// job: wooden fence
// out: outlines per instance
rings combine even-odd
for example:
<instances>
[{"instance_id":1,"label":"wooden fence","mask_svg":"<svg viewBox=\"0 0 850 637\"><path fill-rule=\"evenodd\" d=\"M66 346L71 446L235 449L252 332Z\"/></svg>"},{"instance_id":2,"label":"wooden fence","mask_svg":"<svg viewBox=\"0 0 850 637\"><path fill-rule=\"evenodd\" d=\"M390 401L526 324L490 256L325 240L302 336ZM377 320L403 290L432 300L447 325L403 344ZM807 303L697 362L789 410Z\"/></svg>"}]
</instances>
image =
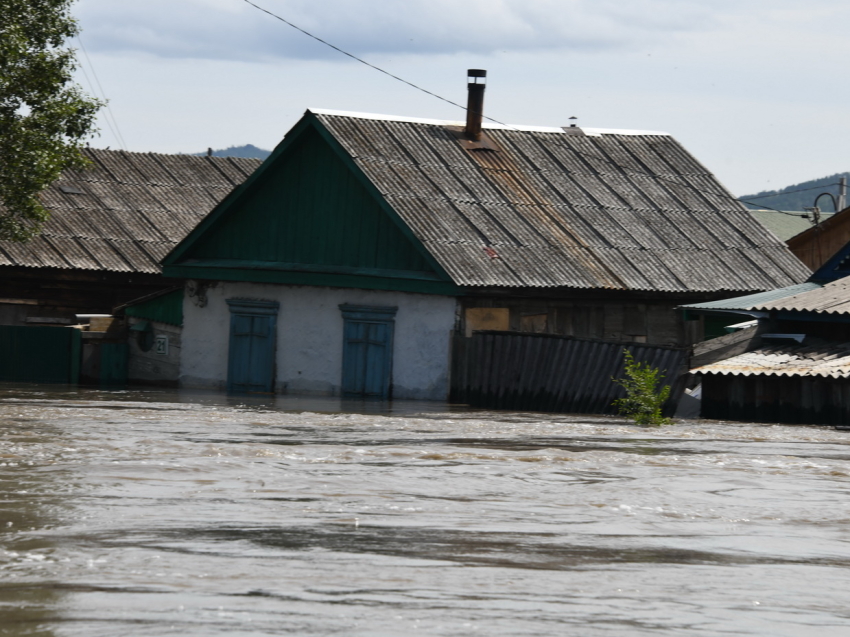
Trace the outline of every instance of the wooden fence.
<instances>
[{"instance_id":1,"label":"wooden fence","mask_svg":"<svg viewBox=\"0 0 850 637\"><path fill-rule=\"evenodd\" d=\"M612 379L622 377L624 368L624 350L628 349L636 360L663 370L666 382L672 386L671 397L664 412L671 415L683 393L689 353L687 349L539 334L481 331L467 337L455 335L453 345L451 401L482 408L572 413L617 413L611 403L625 393Z\"/></svg>"}]
</instances>

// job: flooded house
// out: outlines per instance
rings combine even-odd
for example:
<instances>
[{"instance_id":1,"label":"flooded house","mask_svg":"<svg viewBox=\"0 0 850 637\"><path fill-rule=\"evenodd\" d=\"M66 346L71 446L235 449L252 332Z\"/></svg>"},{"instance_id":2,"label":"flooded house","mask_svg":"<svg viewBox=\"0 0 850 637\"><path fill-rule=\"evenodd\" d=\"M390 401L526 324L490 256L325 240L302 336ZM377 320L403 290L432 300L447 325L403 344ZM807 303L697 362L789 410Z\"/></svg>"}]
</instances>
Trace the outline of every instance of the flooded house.
<instances>
[{"instance_id":1,"label":"flooded house","mask_svg":"<svg viewBox=\"0 0 850 637\"><path fill-rule=\"evenodd\" d=\"M840 250L804 283L757 294L685 306L685 312L723 317L727 323L738 323L744 330L705 342L693 361L691 372L702 379L702 417L746 421L815 424L846 424L850 419L850 273L850 243Z\"/></svg>"},{"instance_id":2,"label":"flooded house","mask_svg":"<svg viewBox=\"0 0 850 637\"><path fill-rule=\"evenodd\" d=\"M110 314L113 308L134 299L174 286L174 281L163 279L160 260L222 199L258 167L259 160L85 149L83 153L91 165L82 171L69 170L40 194L43 204L51 215L41 234L25 244L0 240L0 325L72 324L77 314Z\"/></svg>"},{"instance_id":3,"label":"flooded house","mask_svg":"<svg viewBox=\"0 0 850 637\"><path fill-rule=\"evenodd\" d=\"M482 118L484 71L470 71L468 118L462 122L309 109L260 168L226 198L163 260L165 276L186 279L180 373L183 386L249 391L434 399L444 400L449 394L453 334L468 336L486 330L682 348L701 338L700 326L683 320L675 306L793 285L804 281L810 272L671 136L661 132L488 124Z\"/></svg>"},{"instance_id":4,"label":"flooded house","mask_svg":"<svg viewBox=\"0 0 850 637\"><path fill-rule=\"evenodd\" d=\"M41 234L25 244L0 240L0 380L31 382L72 382L89 379L127 380L126 330L109 318L116 306L175 287L175 282L162 276L160 260L222 199L259 166L259 160L84 149L90 168L78 171L68 170L40 196L51 216ZM91 329L83 331L68 327L86 323Z\"/></svg>"}]
</instances>

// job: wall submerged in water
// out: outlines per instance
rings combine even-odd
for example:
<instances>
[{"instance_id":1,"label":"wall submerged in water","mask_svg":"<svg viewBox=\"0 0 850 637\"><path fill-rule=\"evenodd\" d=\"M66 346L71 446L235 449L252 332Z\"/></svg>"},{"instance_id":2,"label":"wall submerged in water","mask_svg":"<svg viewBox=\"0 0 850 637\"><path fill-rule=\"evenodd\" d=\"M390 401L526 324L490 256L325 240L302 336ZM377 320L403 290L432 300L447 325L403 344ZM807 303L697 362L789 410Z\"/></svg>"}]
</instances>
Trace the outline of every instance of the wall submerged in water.
<instances>
[{"instance_id":1,"label":"wall submerged in water","mask_svg":"<svg viewBox=\"0 0 850 637\"><path fill-rule=\"evenodd\" d=\"M845 424L850 421L850 379L838 379L818 377L705 375L703 381L701 417L708 419L796 424Z\"/></svg>"}]
</instances>

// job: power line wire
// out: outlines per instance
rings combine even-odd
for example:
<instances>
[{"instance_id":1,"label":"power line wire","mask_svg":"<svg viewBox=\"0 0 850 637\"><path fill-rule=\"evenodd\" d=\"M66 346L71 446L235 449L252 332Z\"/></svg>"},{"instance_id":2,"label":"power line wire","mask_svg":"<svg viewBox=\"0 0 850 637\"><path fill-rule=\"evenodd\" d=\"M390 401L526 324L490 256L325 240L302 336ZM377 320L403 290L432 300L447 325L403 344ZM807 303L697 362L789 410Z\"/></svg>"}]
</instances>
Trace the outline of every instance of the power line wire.
<instances>
[{"instance_id":1,"label":"power line wire","mask_svg":"<svg viewBox=\"0 0 850 637\"><path fill-rule=\"evenodd\" d=\"M79 68L81 69L88 85L92 93L99 97L94 84L89 76L84 64L80 64ZM106 124L115 139L118 140L119 138L115 130L111 121L108 117L105 117Z\"/></svg>"},{"instance_id":2,"label":"power line wire","mask_svg":"<svg viewBox=\"0 0 850 637\"><path fill-rule=\"evenodd\" d=\"M125 151L128 150L127 146L121 133L118 124L105 93L100 82L96 72L79 33L76 36L94 77L101 96L106 103L106 114L105 118L110 129L116 139ZM88 81L94 90L94 86L86 73L84 65L80 65ZM110 117L114 126L114 130L110 121Z\"/></svg>"},{"instance_id":3,"label":"power line wire","mask_svg":"<svg viewBox=\"0 0 850 637\"><path fill-rule=\"evenodd\" d=\"M391 73L356 56L318 37L296 25L282 17L248 0L243 0L248 4L315 40L352 59L413 88L452 105L459 108L466 110L466 107L421 87Z\"/></svg>"},{"instance_id":4,"label":"power line wire","mask_svg":"<svg viewBox=\"0 0 850 637\"><path fill-rule=\"evenodd\" d=\"M356 61L415 89L468 112L468 108L451 100L419 86L366 61L361 58L338 47L296 25L288 20L256 4L250 0L242 0L246 3L289 26L307 36ZM804 214L796 214L743 200L721 193L703 190L691 184L673 180L658 174L627 168L608 158L586 153L577 149L573 149L577 154L602 161L618 168L627 174L629 173L645 175L680 186L686 187L705 195L710 195L727 199L741 203L762 206L765 210L790 216L808 217ZM518 132L527 132L488 116L482 114L483 118L500 125Z\"/></svg>"}]
</instances>

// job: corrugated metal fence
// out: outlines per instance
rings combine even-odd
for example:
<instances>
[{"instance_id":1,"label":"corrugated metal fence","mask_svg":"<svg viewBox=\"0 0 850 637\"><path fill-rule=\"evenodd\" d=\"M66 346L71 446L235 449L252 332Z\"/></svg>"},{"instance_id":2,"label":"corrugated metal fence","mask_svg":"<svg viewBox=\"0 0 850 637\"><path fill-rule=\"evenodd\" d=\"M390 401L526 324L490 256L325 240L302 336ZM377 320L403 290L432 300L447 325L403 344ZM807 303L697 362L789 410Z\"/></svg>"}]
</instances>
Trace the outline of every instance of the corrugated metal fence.
<instances>
[{"instance_id":1,"label":"corrugated metal fence","mask_svg":"<svg viewBox=\"0 0 850 637\"><path fill-rule=\"evenodd\" d=\"M540 334L481 331L467 337L456 335L453 342L452 401L483 408L575 413L617 413L611 405L614 400L624 395L622 388L611 380L623 376L624 362L624 349L628 349L637 361L647 363L664 371L667 382L672 384L671 398L664 412L672 413L683 391L689 353L687 349L623 343Z\"/></svg>"}]
</instances>

